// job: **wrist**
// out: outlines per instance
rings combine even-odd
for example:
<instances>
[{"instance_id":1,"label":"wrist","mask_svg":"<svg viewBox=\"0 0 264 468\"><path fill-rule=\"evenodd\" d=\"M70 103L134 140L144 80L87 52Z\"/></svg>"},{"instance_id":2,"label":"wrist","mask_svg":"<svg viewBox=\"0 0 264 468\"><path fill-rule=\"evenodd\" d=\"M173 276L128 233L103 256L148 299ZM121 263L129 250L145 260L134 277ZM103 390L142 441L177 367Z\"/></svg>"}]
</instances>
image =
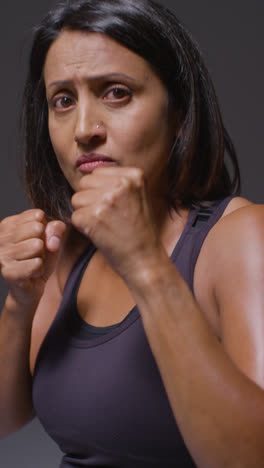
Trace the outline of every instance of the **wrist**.
<instances>
[{"instance_id":1,"label":"wrist","mask_svg":"<svg viewBox=\"0 0 264 468\"><path fill-rule=\"evenodd\" d=\"M131 268L126 276L126 282L130 289L139 294L141 291L144 296L147 292L151 293L161 286L167 278L171 278L171 275L179 274L168 256L163 246L159 246L155 251L141 255L139 259L134 264L134 268ZM175 283L175 277L174 279L174 285Z\"/></svg>"},{"instance_id":2,"label":"wrist","mask_svg":"<svg viewBox=\"0 0 264 468\"><path fill-rule=\"evenodd\" d=\"M27 301L27 303L20 302L16 297L15 298L11 292L9 292L5 302L5 308L7 312L15 317L17 316L18 318L23 319L23 321L28 317L32 320L35 312L37 308L39 301L40 300L33 299L29 301Z\"/></svg>"}]
</instances>

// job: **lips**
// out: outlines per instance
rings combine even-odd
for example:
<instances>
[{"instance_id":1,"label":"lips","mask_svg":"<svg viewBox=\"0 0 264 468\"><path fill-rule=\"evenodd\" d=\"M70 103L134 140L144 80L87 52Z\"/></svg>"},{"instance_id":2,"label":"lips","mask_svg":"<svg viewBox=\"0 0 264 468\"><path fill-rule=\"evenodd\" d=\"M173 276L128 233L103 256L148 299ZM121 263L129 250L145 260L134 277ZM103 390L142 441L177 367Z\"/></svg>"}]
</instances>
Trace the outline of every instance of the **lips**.
<instances>
[{"instance_id":1,"label":"lips","mask_svg":"<svg viewBox=\"0 0 264 468\"><path fill-rule=\"evenodd\" d=\"M107 162L114 162L114 160L107 156L102 154L96 153L90 153L86 154L82 154L81 156L79 156L76 162L76 167L79 167L84 164L87 163L98 161Z\"/></svg>"},{"instance_id":2,"label":"lips","mask_svg":"<svg viewBox=\"0 0 264 468\"><path fill-rule=\"evenodd\" d=\"M95 169L99 167L104 167L111 166L117 163L116 162L116 161L105 155L97 153L90 153L86 154L83 154L79 156L76 162L76 167L83 173L90 173Z\"/></svg>"}]
</instances>

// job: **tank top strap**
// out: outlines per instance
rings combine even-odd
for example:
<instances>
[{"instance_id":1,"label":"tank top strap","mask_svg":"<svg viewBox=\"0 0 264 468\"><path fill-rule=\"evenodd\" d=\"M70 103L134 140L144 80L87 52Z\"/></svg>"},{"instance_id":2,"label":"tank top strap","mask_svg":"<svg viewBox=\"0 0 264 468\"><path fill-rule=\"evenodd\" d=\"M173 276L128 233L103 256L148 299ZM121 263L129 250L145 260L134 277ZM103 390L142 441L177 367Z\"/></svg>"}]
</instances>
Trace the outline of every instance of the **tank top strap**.
<instances>
[{"instance_id":1,"label":"tank top strap","mask_svg":"<svg viewBox=\"0 0 264 468\"><path fill-rule=\"evenodd\" d=\"M59 318L61 312L63 311L66 304L72 304L72 302L77 293L80 283L86 267L91 258L96 250L96 248L91 241L78 258L75 263L66 281L64 288L62 301L56 318Z\"/></svg>"},{"instance_id":2,"label":"tank top strap","mask_svg":"<svg viewBox=\"0 0 264 468\"><path fill-rule=\"evenodd\" d=\"M71 292L71 294L75 294L77 291L79 287L85 269L90 260L94 253L95 253L96 249L95 245L91 242L89 244L78 258L74 265L66 283L64 291L68 290L68 288Z\"/></svg>"},{"instance_id":3,"label":"tank top strap","mask_svg":"<svg viewBox=\"0 0 264 468\"><path fill-rule=\"evenodd\" d=\"M204 241L212 228L221 217L227 206L233 197L230 196L223 199L218 200L217 199L213 205L208 207L195 209L191 211L187 222L181 237L174 250L171 256L171 259L189 286L192 292L194 293L193 286L193 281L195 266Z\"/></svg>"}]
</instances>

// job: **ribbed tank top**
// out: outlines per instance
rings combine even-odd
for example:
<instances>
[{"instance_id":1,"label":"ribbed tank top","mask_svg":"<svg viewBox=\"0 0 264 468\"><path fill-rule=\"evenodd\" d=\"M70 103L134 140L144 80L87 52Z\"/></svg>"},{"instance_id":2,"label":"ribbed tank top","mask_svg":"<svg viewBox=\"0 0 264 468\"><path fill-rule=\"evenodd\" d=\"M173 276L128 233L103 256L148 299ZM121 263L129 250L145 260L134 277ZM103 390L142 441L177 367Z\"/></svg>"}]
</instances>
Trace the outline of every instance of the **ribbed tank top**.
<instances>
[{"instance_id":1,"label":"ribbed tank top","mask_svg":"<svg viewBox=\"0 0 264 468\"><path fill-rule=\"evenodd\" d=\"M111 327L92 327L82 320L77 311L76 300L81 279L95 249L92 245L80 256L67 279L61 304L54 320L42 344L38 355L33 378L33 402L37 415L45 430L65 454L59 468L96 467L129 468L195 468L195 465L185 445L172 412L160 374L147 340L138 308L134 307L122 322ZM171 259L193 292L194 269L201 247L208 233L221 216L231 197L217 202L212 208L191 211L182 234L173 251Z\"/></svg>"}]
</instances>

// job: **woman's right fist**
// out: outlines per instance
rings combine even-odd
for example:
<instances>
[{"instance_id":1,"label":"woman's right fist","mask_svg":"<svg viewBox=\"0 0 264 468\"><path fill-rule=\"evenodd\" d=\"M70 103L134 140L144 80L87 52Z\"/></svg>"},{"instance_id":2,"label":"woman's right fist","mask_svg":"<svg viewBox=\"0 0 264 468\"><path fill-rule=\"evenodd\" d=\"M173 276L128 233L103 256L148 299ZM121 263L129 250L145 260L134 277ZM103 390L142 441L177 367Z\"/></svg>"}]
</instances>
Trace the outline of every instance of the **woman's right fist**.
<instances>
[{"instance_id":1,"label":"woman's right fist","mask_svg":"<svg viewBox=\"0 0 264 468\"><path fill-rule=\"evenodd\" d=\"M61 241L66 229L65 224L61 221L57 221L47 222L44 211L37 209L31 209L17 215L8 217L1 221L0 226L0 262L2 275L9 287L9 293L18 303L27 304L38 302L43 293L46 281L54 270Z\"/></svg>"}]
</instances>

